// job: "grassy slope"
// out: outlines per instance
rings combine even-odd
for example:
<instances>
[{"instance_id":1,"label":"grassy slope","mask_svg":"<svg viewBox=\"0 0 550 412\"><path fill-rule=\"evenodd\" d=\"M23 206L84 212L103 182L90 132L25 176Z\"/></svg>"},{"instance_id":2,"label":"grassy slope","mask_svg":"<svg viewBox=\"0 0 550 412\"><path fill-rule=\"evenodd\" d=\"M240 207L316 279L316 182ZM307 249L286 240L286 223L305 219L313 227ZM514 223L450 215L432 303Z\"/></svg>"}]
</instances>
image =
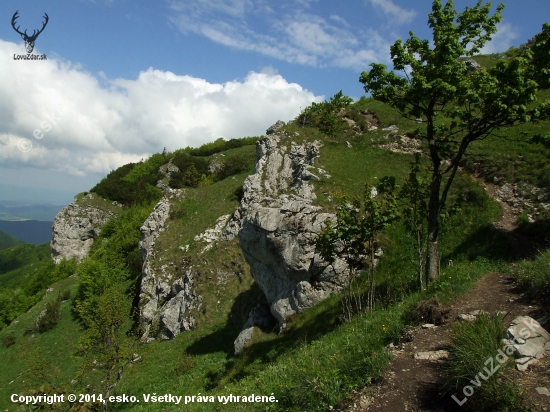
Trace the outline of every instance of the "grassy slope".
<instances>
[{"instance_id":1,"label":"grassy slope","mask_svg":"<svg viewBox=\"0 0 550 412\"><path fill-rule=\"evenodd\" d=\"M50 261L50 249L48 244L37 246L29 244L22 244L0 252L0 290L5 289L13 289L18 287L24 280Z\"/></svg>"},{"instance_id":2,"label":"grassy slope","mask_svg":"<svg viewBox=\"0 0 550 412\"><path fill-rule=\"evenodd\" d=\"M56 299L59 292L67 289L71 290L71 295L74 296L76 279L70 278L58 282L52 285L53 291L48 293L41 301L26 313L22 315L11 325L0 332L0 364L3 365L0 371L0 406L6 409L9 405L9 396L13 393L22 393L32 388L37 389L49 380L65 386L75 376L79 363L78 358L72 356L78 339L80 327L72 313L72 299L63 303L61 307L62 318L56 328L42 334L27 334L26 330L31 328L41 311L45 309L48 302ZM17 342L13 345L7 348L2 344L8 336L14 337Z\"/></svg>"},{"instance_id":3,"label":"grassy slope","mask_svg":"<svg viewBox=\"0 0 550 412\"><path fill-rule=\"evenodd\" d=\"M9 234L2 231L0 231L0 251L7 249L20 244L24 243L23 241Z\"/></svg>"}]
</instances>

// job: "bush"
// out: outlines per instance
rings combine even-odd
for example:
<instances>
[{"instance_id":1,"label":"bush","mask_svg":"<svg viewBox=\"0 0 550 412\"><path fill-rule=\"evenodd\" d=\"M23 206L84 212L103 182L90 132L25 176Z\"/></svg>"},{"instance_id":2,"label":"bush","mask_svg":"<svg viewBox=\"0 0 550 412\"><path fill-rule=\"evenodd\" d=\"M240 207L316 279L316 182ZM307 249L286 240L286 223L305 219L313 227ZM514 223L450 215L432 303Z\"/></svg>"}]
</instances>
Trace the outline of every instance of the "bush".
<instances>
[{"instance_id":1,"label":"bush","mask_svg":"<svg viewBox=\"0 0 550 412\"><path fill-rule=\"evenodd\" d=\"M158 178L158 169L162 164L166 162L166 158L160 154L153 154L147 161L138 163L129 163L111 172L89 191L93 192L106 199L120 202L125 205L129 205L156 202L162 197L162 191L156 185Z\"/></svg>"},{"instance_id":2,"label":"bush","mask_svg":"<svg viewBox=\"0 0 550 412\"><path fill-rule=\"evenodd\" d=\"M59 292L58 298L56 299L61 302L69 300L71 296L71 291L68 289L67 289L62 292Z\"/></svg>"},{"instance_id":3,"label":"bush","mask_svg":"<svg viewBox=\"0 0 550 412\"><path fill-rule=\"evenodd\" d=\"M232 175L245 171L252 169L254 166L256 158L255 152L251 152L247 153L237 153L223 158L221 168L216 172L215 176L216 180L222 180Z\"/></svg>"},{"instance_id":4,"label":"bush","mask_svg":"<svg viewBox=\"0 0 550 412\"><path fill-rule=\"evenodd\" d=\"M9 334L4 338L3 343L3 345L7 348L15 344L16 343L16 339L14 335L13 334Z\"/></svg>"},{"instance_id":5,"label":"bush","mask_svg":"<svg viewBox=\"0 0 550 412\"><path fill-rule=\"evenodd\" d=\"M331 136L335 136L341 132L344 128L345 123L339 115L340 111L348 107L353 101L350 97L343 95L342 91L340 91L332 97L331 97L329 101L318 103L312 103L312 105L307 107L294 121L296 125L303 126L314 127Z\"/></svg>"},{"instance_id":6,"label":"bush","mask_svg":"<svg viewBox=\"0 0 550 412\"><path fill-rule=\"evenodd\" d=\"M61 313L60 311L61 303L59 299L57 299L47 304L46 309L43 315L38 318L37 324L37 328L38 332L43 333L54 328L61 319Z\"/></svg>"},{"instance_id":7,"label":"bush","mask_svg":"<svg viewBox=\"0 0 550 412\"><path fill-rule=\"evenodd\" d=\"M260 138L255 136L253 137L248 137L236 139L225 140L221 137L213 142L205 144L195 149L189 149L188 153L193 156L208 156L225 151L229 149L237 148L248 145L252 145L256 143Z\"/></svg>"}]
</instances>

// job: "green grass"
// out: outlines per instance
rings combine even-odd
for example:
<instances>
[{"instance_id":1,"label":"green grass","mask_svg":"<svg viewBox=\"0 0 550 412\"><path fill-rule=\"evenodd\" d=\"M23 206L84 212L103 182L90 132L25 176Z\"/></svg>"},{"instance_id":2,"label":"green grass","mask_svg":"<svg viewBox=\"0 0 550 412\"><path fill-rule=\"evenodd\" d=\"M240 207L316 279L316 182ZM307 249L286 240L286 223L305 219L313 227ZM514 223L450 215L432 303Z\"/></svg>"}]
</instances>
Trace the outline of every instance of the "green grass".
<instances>
[{"instance_id":1,"label":"green grass","mask_svg":"<svg viewBox=\"0 0 550 412\"><path fill-rule=\"evenodd\" d=\"M518 263L513 272L516 282L521 288L527 292L527 296L535 303L539 303L547 308L550 301L550 249L542 252L533 261L524 260Z\"/></svg>"},{"instance_id":2,"label":"green grass","mask_svg":"<svg viewBox=\"0 0 550 412\"><path fill-rule=\"evenodd\" d=\"M485 315L480 315L475 322L469 322L455 323L451 334L452 344L449 361L447 366L450 377L449 386L451 391L460 402L464 399L464 395L470 391L464 392L463 388L468 385L474 389L474 393L468 398L464 407L476 411L517 411L526 410L523 406L523 396L516 382L510 379L506 372L513 368L514 364L513 359L506 356L497 357L501 348L501 340L506 330L501 316L489 317ZM471 383L479 381L479 385Z\"/></svg>"},{"instance_id":3,"label":"green grass","mask_svg":"<svg viewBox=\"0 0 550 412\"><path fill-rule=\"evenodd\" d=\"M42 334L26 332L34 326L36 318L49 302L57 299L58 293L68 289L74 297L76 279L68 278L51 285L53 292L49 292L39 303L26 313L20 315L12 325L0 332L0 386L0 408L12 408L9 398L12 393L22 393L31 389L37 390L49 380L60 386L70 386L70 381L75 377L80 362L78 358L73 356L74 350L81 328L72 313L72 299L61 304L61 310L62 318L55 328ZM7 336L15 337L15 344L6 348L3 343Z\"/></svg>"}]
</instances>

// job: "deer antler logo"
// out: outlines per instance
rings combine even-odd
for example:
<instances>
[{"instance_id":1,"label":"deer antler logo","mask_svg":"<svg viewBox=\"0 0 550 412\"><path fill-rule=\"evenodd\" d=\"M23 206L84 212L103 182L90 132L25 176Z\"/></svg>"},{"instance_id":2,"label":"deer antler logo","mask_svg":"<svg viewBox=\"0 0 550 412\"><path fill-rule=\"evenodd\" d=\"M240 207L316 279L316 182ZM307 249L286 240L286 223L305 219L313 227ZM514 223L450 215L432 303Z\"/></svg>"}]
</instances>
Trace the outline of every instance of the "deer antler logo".
<instances>
[{"instance_id":1,"label":"deer antler logo","mask_svg":"<svg viewBox=\"0 0 550 412\"><path fill-rule=\"evenodd\" d=\"M15 28L16 20L18 17L18 11L16 11L13 16L11 22L14 29L17 33L21 35L22 39L25 41L25 45L26 49L29 54L33 52L35 42L40 33L44 30L49 20L48 16L45 12L44 17L45 21L43 22L43 26L38 32L34 30L31 36L27 35L27 29L23 32L19 31L19 26Z\"/></svg>"}]
</instances>

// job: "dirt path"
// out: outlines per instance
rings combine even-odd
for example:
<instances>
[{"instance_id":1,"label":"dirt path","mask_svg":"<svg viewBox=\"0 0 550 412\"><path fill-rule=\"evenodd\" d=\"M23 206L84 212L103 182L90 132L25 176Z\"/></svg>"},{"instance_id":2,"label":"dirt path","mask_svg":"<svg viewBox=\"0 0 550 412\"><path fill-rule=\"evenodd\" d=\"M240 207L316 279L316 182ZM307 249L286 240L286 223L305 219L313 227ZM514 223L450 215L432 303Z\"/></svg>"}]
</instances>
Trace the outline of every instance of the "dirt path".
<instances>
[{"instance_id":1,"label":"dirt path","mask_svg":"<svg viewBox=\"0 0 550 412\"><path fill-rule=\"evenodd\" d=\"M443 350L448 350L451 344L450 333L453 323L458 321L456 316L478 310L483 310L493 315L498 311L506 313L505 323L509 324L516 316L527 315L537 319L543 314L542 308L529 304L516 289L509 274L491 273L478 281L474 289L459 297L450 308L449 318L443 325L427 329L420 327L407 331L408 338L413 340L391 348L395 358L378 381L352 394L351 398L341 403L333 410L350 412L369 411L396 412L401 411L454 411L463 410L445 391L444 386L448 378L445 372L445 360L432 361L415 359L414 355L419 352ZM535 388L540 387L550 388L550 355L547 354L539 363L531 366L527 372L513 371L526 395L527 403L534 411L550 411L550 397L538 394ZM496 230L501 230L509 236L519 259L532 255L534 246L532 242L517 232L517 219L513 214L509 206L503 203L503 217L495 226ZM495 186L485 184L488 194L494 197ZM545 328L550 330L550 324L546 323Z\"/></svg>"}]
</instances>

